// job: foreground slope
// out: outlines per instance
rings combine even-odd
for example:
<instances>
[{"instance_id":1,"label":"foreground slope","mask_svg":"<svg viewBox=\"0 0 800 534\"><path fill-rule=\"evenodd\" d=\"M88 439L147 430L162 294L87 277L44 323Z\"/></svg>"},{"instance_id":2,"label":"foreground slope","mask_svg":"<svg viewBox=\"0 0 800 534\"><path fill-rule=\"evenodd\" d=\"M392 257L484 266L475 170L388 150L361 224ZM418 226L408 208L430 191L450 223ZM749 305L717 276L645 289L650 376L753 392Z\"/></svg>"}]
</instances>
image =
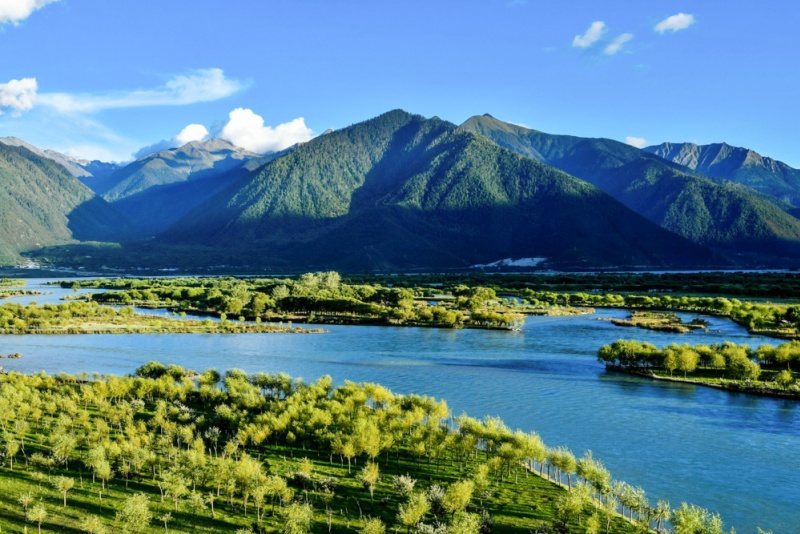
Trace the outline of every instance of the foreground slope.
<instances>
[{"instance_id":1,"label":"foreground slope","mask_svg":"<svg viewBox=\"0 0 800 534\"><path fill-rule=\"evenodd\" d=\"M469 118L460 128L481 135L508 149L554 166L595 185L638 213L656 223L697 243L725 250L735 258L744 253L760 257L800 257L800 222L772 203L758 197L756 193L740 186L716 183L689 170L622 143L607 139L595 139L548 134L501 121L487 115Z\"/></svg>"},{"instance_id":2,"label":"foreground slope","mask_svg":"<svg viewBox=\"0 0 800 534\"><path fill-rule=\"evenodd\" d=\"M12 146L2 143L0 147L0 264L18 263L19 253L46 245L65 243L76 240L105 240L117 237L127 224L109 205L76 179L62 166L48 158L35 154L23 146Z\"/></svg>"},{"instance_id":3,"label":"foreground slope","mask_svg":"<svg viewBox=\"0 0 800 534\"><path fill-rule=\"evenodd\" d=\"M393 111L368 121L318 137L265 165L251 178L216 195L178 222L163 238L161 243L224 247L245 254L251 262L298 267L327 267L347 270L461 268L511 257L546 258L546 265L563 267L708 265L709 252L643 219L588 183L508 150L444 121Z\"/></svg>"},{"instance_id":4,"label":"foreground slope","mask_svg":"<svg viewBox=\"0 0 800 534\"><path fill-rule=\"evenodd\" d=\"M789 203L797 214L800 207L800 170L795 169L784 163L761 155L751 150L722 143L703 145L691 143L665 143L648 147L644 149L665 159L713 177L735 181L762 193Z\"/></svg>"}]
</instances>

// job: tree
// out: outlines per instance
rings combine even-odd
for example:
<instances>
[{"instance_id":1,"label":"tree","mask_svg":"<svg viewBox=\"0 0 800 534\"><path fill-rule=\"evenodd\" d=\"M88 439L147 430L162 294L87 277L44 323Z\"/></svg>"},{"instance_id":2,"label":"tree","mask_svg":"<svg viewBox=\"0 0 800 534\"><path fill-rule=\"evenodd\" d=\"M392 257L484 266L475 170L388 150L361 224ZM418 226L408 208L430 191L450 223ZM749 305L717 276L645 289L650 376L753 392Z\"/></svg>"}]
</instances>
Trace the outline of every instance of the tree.
<instances>
[{"instance_id":1,"label":"tree","mask_svg":"<svg viewBox=\"0 0 800 534\"><path fill-rule=\"evenodd\" d=\"M411 527L416 526L430 509L430 504L425 494L421 493L414 493L409 496L409 500L399 506L398 519L401 523L407 527L407 532L410 532Z\"/></svg>"},{"instance_id":2,"label":"tree","mask_svg":"<svg viewBox=\"0 0 800 534\"><path fill-rule=\"evenodd\" d=\"M684 372L684 377L685 379L688 372L693 372L697 367L699 359L699 354L695 351L687 347L682 347L677 356L677 369Z\"/></svg>"},{"instance_id":3,"label":"tree","mask_svg":"<svg viewBox=\"0 0 800 534\"><path fill-rule=\"evenodd\" d=\"M27 514L29 506L35 501L34 495L30 492L26 492L19 497L18 501L23 507L23 514Z\"/></svg>"},{"instance_id":4,"label":"tree","mask_svg":"<svg viewBox=\"0 0 800 534\"><path fill-rule=\"evenodd\" d=\"M794 378L790 370L782 370L775 378L775 383L780 387L785 390L794 383Z\"/></svg>"},{"instance_id":5,"label":"tree","mask_svg":"<svg viewBox=\"0 0 800 534\"><path fill-rule=\"evenodd\" d=\"M26 517L29 522L36 523L38 528L38 533L41 534L41 525L46 519L48 515L47 511L42 504L38 504L29 509Z\"/></svg>"},{"instance_id":6,"label":"tree","mask_svg":"<svg viewBox=\"0 0 800 534\"><path fill-rule=\"evenodd\" d=\"M475 485L472 480L462 480L451 484L446 491L442 503L445 511L454 516L459 512L464 511L470 502L474 491Z\"/></svg>"},{"instance_id":7,"label":"tree","mask_svg":"<svg viewBox=\"0 0 800 534\"><path fill-rule=\"evenodd\" d=\"M313 508L308 504L292 503L286 510L285 515L284 534L307 534L310 530L311 524L313 517Z\"/></svg>"},{"instance_id":8,"label":"tree","mask_svg":"<svg viewBox=\"0 0 800 534\"><path fill-rule=\"evenodd\" d=\"M381 520L377 518L367 518L364 527L360 530L360 534L385 534L386 531L385 526Z\"/></svg>"},{"instance_id":9,"label":"tree","mask_svg":"<svg viewBox=\"0 0 800 534\"><path fill-rule=\"evenodd\" d=\"M482 522L481 518L478 514L468 513L462 511L455 514L452 521L448 532L451 532L461 534L480 534L482 526Z\"/></svg>"},{"instance_id":10,"label":"tree","mask_svg":"<svg viewBox=\"0 0 800 534\"><path fill-rule=\"evenodd\" d=\"M54 488L58 491L63 494L63 506L66 507L67 503L67 494L74 486L75 480L69 477L59 476L54 479L53 484Z\"/></svg>"},{"instance_id":11,"label":"tree","mask_svg":"<svg viewBox=\"0 0 800 534\"><path fill-rule=\"evenodd\" d=\"M659 500L654 510L653 518L656 522L656 533L659 534L661 533L662 522L667 521L671 518L671 510L669 502L661 500Z\"/></svg>"},{"instance_id":12,"label":"tree","mask_svg":"<svg viewBox=\"0 0 800 534\"><path fill-rule=\"evenodd\" d=\"M364 487L370 491L371 502L373 499L375 487L380 478L379 465L373 462L368 462L357 477Z\"/></svg>"},{"instance_id":13,"label":"tree","mask_svg":"<svg viewBox=\"0 0 800 534\"><path fill-rule=\"evenodd\" d=\"M675 534L723 534L722 522L717 514L711 514L706 510L695 505L689 505L684 502L679 509L673 511L672 520Z\"/></svg>"},{"instance_id":14,"label":"tree","mask_svg":"<svg viewBox=\"0 0 800 534\"><path fill-rule=\"evenodd\" d=\"M168 534L168 525L172 520L172 516L170 512L166 512L157 518L159 522L164 522L165 534Z\"/></svg>"},{"instance_id":15,"label":"tree","mask_svg":"<svg viewBox=\"0 0 800 534\"><path fill-rule=\"evenodd\" d=\"M86 516L81 523L81 529L88 534L108 534L109 530L99 517L91 515L93 516Z\"/></svg>"},{"instance_id":16,"label":"tree","mask_svg":"<svg viewBox=\"0 0 800 534\"><path fill-rule=\"evenodd\" d=\"M148 498L145 494L139 493L125 499L122 504L121 509L116 516L116 520L125 534L133 534L141 532L148 526L153 516L149 506L149 502Z\"/></svg>"}]
</instances>

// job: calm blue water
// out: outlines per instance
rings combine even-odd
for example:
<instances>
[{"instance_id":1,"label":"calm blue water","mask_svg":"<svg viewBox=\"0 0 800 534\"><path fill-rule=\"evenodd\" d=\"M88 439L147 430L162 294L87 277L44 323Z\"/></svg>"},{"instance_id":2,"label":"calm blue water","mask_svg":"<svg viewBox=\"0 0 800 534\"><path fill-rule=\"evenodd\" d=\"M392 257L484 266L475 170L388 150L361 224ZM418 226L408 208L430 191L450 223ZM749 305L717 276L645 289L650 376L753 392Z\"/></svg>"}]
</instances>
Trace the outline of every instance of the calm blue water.
<instances>
[{"instance_id":1,"label":"calm blue water","mask_svg":"<svg viewBox=\"0 0 800 534\"><path fill-rule=\"evenodd\" d=\"M729 321L709 317L710 332L681 335L617 328L604 319L626 316L623 310L604 310L588 317L528 318L523 333L376 327L329 327L329 333L318 335L140 335L8 336L0 338L0 353L22 352L23 359L2 361L5 368L21 371L129 373L148 359L197 369L239 367L247 371L284 372L310 380L329 373L337 383L348 380L380 382L398 393L420 393L446 399L455 414L465 411L473 416L500 415L510 427L538 431L548 445L567 445L579 456L588 448L605 463L615 477L645 488L651 501L667 499L676 507L683 500L720 512L727 525L742 533L755 532L756 525L778 532L800 532L800 483L800 403L734 394L696 386L664 383L606 372L594 357L598 348L619 338L636 337L661 346L672 342L713 343L728 340L756 345L769 340L753 336ZM25 300L54 302L68 291L50 289L54 294Z\"/></svg>"}]
</instances>

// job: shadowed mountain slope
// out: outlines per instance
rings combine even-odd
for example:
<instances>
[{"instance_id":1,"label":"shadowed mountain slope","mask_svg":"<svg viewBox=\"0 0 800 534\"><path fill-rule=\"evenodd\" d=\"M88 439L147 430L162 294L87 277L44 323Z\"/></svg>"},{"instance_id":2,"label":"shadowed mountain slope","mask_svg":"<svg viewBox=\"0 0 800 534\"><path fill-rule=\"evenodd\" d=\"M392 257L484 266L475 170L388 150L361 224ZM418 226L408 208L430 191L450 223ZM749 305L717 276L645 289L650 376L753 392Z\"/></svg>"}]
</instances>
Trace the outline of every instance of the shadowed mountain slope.
<instances>
[{"instance_id":1,"label":"shadowed mountain slope","mask_svg":"<svg viewBox=\"0 0 800 534\"><path fill-rule=\"evenodd\" d=\"M545 133L500 121L488 115L471 117L460 129L481 135L508 149L556 167L595 185L641 215L669 230L698 243L724 250L732 257L743 259L741 255L769 258L800 258L800 222L774 204L760 197L756 192L736 184L718 183L686 168L625 144L608 139L595 139Z\"/></svg>"},{"instance_id":2,"label":"shadowed mountain slope","mask_svg":"<svg viewBox=\"0 0 800 534\"><path fill-rule=\"evenodd\" d=\"M75 240L103 240L118 239L128 228L127 222L115 210L69 173L65 168L49 158L38 155L23 146L11 146L0 143L0 264L19 263L19 253L43 246L71 242Z\"/></svg>"},{"instance_id":3,"label":"shadowed mountain slope","mask_svg":"<svg viewBox=\"0 0 800 534\"><path fill-rule=\"evenodd\" d=\"M521 156L437 118L429 119L395 110L368 121L317 138L261 167L258 172L213 196L182 219L163 236L161 243L224 247L246 255L253 264L286 265L361 270L462 268L507 258L546 258L546 265L568 267L706 265L712 260L708 251L647 221L593 186L546 165Z\"/></svg>"}]
</instances>

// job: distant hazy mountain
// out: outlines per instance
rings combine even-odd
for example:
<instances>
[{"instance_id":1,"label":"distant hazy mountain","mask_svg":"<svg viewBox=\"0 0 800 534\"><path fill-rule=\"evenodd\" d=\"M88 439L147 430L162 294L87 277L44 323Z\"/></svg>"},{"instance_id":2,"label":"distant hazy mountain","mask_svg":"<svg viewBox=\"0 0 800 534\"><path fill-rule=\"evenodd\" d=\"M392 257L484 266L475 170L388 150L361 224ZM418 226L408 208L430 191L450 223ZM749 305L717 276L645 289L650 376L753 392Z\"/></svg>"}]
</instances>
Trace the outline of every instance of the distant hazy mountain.
<instances>
[{"instance_id":1,"label":"distant hazy mountain","mask_svg":"<svg viewBox=\"0 0 800 534\"><path fill-rule=\"evenodd\" d=\"M203 142L195 141L178 148L160 151L137 160L115 171L104 179L92 183L93 190L103 195L105 199L114 202L154 187L197 179L222 173L240 167L249 160L260 157L219 138Z\"/></svg>"},{"instance_id":2,"label":"distant hazy mountain","mask_svg":"<svg viewBox=\"0 0 800 534\"><path fill-rule=\"evenodd\" d=\"M756 192L735 184L718 183L675 163L671 163L649 153L610 139L596 139L549 134L500 121L488 115L471 117L460 127L464 130L477 133L515 152L528 156L592 183L638 213L667 229L698 243L726 250L734 256L744 253L783 257L800 257L800 222L772 203L760 198Z\"/></svg>"},{"instance_id":3,"label":"distant hazy mountain","mask_svg":"<svg viewBox=\"0 0 800 534\"><path fill-rule=\"evenodd\" d=\"M208 199L169 230L161 243L227 248L253 264L350 270L456 268L489 263L508 258L546 258L545 265L591 267L617 265L662 266L707 265L711 258L707 250L661 228L629 210L593 186L546 165L518 155L444 121L393 111L368 121L321 136L272 161L252 175Z\"/></svg>"},{"instance_id":4,"label":"distant hazy mountain","mask_svg":"<svg viewBox=\"0 0 800 534\"><path fill-rule=\"evenodd\" d=\"M98 197L52 158L30 150L21 142L14 146L4 142L0 144L0 264L11 264L19 262L19 253L48 245L66 243L78 240L102 240L117 239L128 229L125 220L102 199Z\"/></svg>"},{"instance_id":5,"label":"distant hazy mountain","mask_svg":"<svg viewBox=\"0 0 800 534\"><path fill-rule=\"evenodd\" d=\"M139 236L148 236L160 233L212 195L231 185L254 170L283 153L261 156L247 151L219 138L210 141L189 143L179 148L166 150L141 158L95 182L95 191L104 192L104 197L113 203L114 207L130 218ZM87 184L93 179L86 179Z\"/></svg>"},{"instance_id":6,"label":"distant hazy mountain","mask_svg":"<svg viewBox=\"0 0 800 534\"><path fill-rule=\"evenodd\" d=\"M61 165L74 177L81 178L91 176L91 173L82 166L80 161L53 150L45 149L41 149L30 144L16 137L4 137L0 139L0 143L10 146L20 146L25 148L37 155L44 158L50 159Z\"/></svg>"},{"instance_id":7,"label":"distant hazy mountain","mask_svg":"<svg viewBox=\"0 0 800 534\"><path fill-rule=\"evenodd\" d=\"M690 143L664 143L660 145L652 146L643 149L665 159L713 177L735 181L758 191L786 202L795 208L800 208L800 171L784 163L761 155L749 149L730 146L724 143L719 144L701 145Z\"/></svg>"}]
</instances>

